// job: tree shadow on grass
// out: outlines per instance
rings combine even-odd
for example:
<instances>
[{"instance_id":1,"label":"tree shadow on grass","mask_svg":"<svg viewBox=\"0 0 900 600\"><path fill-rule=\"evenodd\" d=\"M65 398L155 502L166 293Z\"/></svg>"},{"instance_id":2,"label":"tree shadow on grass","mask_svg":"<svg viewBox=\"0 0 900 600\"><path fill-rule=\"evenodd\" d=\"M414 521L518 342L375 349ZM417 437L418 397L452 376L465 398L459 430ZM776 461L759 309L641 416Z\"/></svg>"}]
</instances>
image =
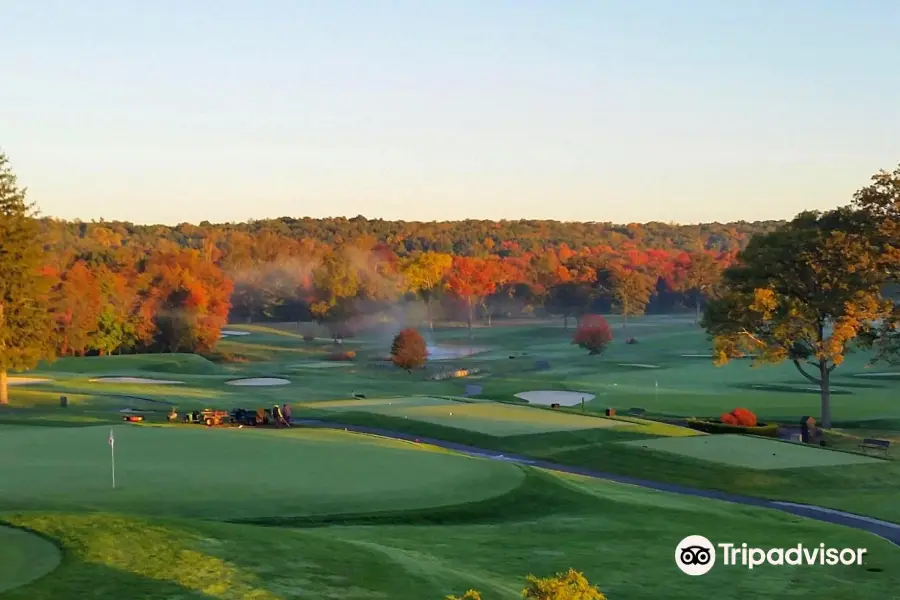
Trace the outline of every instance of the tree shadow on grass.
<instances>
[{"instance_id":1,"label":"tree shadow on grass","mask_svg":"<svg viewBox=\"0 0 900 600\"><path fill-rule=\"evenodd\" d=\"M67 598L82 600L106 600L115 598L133 600L157 600L161 598L176 598L180 600L209 600L217 597L162 579L155 579L99 564L86 563L70 559L64 558L63 563L53 572L31 583L0 594L1 600L57 600ZM172 565L172 570L177 570L180 565Z\"/></svg>"}]
</instances>

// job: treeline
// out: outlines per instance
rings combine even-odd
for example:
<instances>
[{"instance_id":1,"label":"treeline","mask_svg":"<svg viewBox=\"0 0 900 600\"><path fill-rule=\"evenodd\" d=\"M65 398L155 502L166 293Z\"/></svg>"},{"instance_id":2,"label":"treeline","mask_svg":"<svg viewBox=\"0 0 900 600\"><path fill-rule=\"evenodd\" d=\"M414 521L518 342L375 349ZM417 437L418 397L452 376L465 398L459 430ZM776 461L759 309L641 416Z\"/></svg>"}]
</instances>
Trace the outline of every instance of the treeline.
<instances>
[{"instance_id":1,"label":"treeline","mask_svg":"<svg viewBox=\"0 0 900 600\"><path fill-rule=\"evenodd\" d=\"M369 318L400 309L406 314L418 307L421 319L430 323L436 318L473 321L534 314L573 320L588 312L618 312L627 316L700 307L722 271L755 234L775 229L777 222L682 226L657 223L626 225L532 221L421 223L358 219L287 219L220 225L141 226L117 222L86 223L44 219L39 222L45 259L44 274L52 280L51 304L54 317L56 350L60 355L160 351L205 351L212 348L228 318L238 321L314 321L327 326L336 338L351 335Z\"/></svg>"}]
</instances>

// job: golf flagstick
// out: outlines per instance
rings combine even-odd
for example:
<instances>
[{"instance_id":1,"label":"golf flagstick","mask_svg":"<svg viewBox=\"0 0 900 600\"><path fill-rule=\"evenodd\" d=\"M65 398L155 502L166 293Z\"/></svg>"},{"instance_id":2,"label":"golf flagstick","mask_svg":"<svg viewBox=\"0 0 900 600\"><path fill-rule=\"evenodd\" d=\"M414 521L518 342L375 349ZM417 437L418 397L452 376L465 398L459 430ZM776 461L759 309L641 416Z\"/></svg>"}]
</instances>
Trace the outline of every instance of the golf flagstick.
<instances>
[{"instance_id":1,"label":"golf flagstick","mask_svg":"<svg viewBox=\"0 0 900 600\"><path fill-rule=\"evenodd\" d=\"M111 451L112 480L112 487L114 490L116 486L115 471L115 455L114 451L115 445L115 440L113 430L111 427L110 431L108 441Z\"/></svg>"}]
</instances>

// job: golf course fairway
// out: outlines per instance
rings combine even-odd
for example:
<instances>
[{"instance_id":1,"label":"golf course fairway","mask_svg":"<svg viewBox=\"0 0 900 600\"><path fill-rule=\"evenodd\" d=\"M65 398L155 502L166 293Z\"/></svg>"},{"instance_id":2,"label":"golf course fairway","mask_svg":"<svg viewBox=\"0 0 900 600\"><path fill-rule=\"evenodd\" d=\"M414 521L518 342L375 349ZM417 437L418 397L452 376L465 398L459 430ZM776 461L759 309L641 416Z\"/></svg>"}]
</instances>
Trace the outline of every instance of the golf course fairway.
<instances>
[{"instance_id":1,"label":"golf course fairway","mask_svg":"<svg viewBox=\"0 0 900 600\"><path fill-rule=\"evenodd\" d=\"M107 442L109 427L91 427L6 429L0 441L0 510L26 510L38 506L51 510L100 510L221 519L284 515L290 516L416 509L475 501L509 492L522 483L523 473L516 466L463 456L391 440L337 431L224 429L129 426L116 426L115 430L116 489L112 489L111 453Z\"/></svg>"}]
</instances>

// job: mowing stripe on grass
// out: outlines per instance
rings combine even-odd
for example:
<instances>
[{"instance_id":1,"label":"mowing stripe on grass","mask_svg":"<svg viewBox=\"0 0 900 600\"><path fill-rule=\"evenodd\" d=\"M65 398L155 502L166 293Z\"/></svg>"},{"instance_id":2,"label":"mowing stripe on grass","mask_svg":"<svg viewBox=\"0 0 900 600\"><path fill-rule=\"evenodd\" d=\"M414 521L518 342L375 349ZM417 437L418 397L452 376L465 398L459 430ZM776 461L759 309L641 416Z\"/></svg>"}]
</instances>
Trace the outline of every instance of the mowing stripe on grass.
<instances>
[{"instance_id":1,"label":"mowing stripe on grass","mask_svg":"<svg viewBox=\"0 0 900 600\"><path fill-rule=\"evenodd\" d=\"M706 461L760 470L788 469L793 468L838 466L856 464L872 464L884 461L876 458L762 438L750 436L725 434L694 437L674 437L618 442L627 445L676 454Z\"/></svg>"},{"instance_id":2,"label":"mowing stripe on grass","mask_svg":"<svg viewBox=\"0 0 900 600\"><path fill-rule=\"evenodd\" d=\"M0 525L0 593L29 583L53 571L61 561L61 554L58 548L51 542L39 536L20 529L8 527Z\"/></svg>"}]
</instances>

